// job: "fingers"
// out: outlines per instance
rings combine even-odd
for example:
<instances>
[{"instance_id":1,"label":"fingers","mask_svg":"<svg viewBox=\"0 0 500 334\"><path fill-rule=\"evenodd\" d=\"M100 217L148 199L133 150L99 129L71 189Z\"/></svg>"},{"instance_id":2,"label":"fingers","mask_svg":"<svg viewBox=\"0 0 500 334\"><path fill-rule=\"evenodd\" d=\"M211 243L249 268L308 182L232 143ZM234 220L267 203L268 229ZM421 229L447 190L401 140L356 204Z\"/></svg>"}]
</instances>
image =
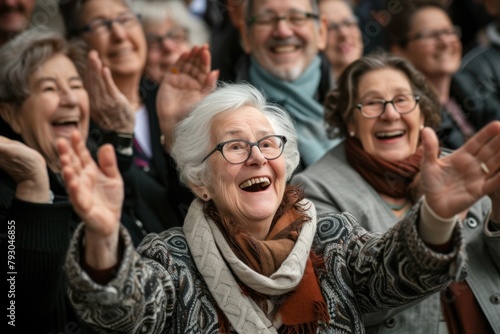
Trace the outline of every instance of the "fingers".
<instances>
[{"instance_id":1,"label":"fingers","mask_svg":"<svg viewBox=\"0 0 500 334\"><path fill-rule=\"evenodd\" d=\"M103 173L107 176L111 178L121 178L121 175L117 165L116 155L112 146L107 144L101 147L98 153L98 159L99 167Z\"/></svg>"},{"instance_id":2,"label":"fingers","mask_svg":"<svg viewBox=\"0 0 500 334\"><path fill-rule=\"evenodd\" d=\"M436 133L430 127L426 127L422 130L421 135L422 141L424 154L423 159L423 163L433 163L438 160L439 146L439 142Z\"/></svg>"},{"instance_id":3,"label":"fingers","mask_svg":"<svg viewBox=\"0 0 500 334\"><path fill-rule=\"evenodd\" d=\"M472 137L463 145L461 149L463 149L475 156L479 154L480 150L491 140L496 136L500 135L500 121L493 121L484 127Z\"/></svg>"}]
</instances>

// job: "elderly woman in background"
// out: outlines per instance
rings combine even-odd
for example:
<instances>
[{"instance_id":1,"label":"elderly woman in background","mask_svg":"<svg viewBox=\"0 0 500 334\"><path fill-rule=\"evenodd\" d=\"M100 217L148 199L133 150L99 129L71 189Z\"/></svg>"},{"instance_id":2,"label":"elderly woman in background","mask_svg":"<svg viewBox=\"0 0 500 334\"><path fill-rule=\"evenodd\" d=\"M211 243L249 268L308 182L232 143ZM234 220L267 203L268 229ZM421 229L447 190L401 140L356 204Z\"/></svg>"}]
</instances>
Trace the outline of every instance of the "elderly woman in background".
<instances>
[{"instance_id":1,"label":"elderly woman in background","mask_svg":"<svg viewBox=\"0 0 500 334\"><path fill-rule=\"evenodd\" d=\"M179 0L161 1L142 1L133 1L132 6L133 10L140 14L142 24L146 37L148 48L145 72L147 78L157 83L161 83L164 74L171 69L171 68L182 54L189 51L192 46L206 44L209 40L209 32L208 28L201 19L191 14L183 1Z\"/></svg>"},{"instance_id":2,"label":"elderly woman in background","mask_svg":"<svg viewBox=\"0 0 500 334\"><path fill-rule=\"evenodd\" d=\"M358 20L353 11L348 1L344 0L319 0L319 7L320 13L326 18L328 26L328 35L327 44L324 52L330 64L333 79L332 82L336 82L344 70L349 64L358 59L363 55L363 43L362 34L358 24Z\"/></svg>"},{"instance_id":3,"label":"elderly woman in background","mask_svg":"<svg viewBox=\"0 0 500 334\"><path fill-rule=\"evenodd\" d=\"M436 91L442 107L442 120L437 131L442 146L453 149L458 148L479 129L486 124L474 124L468 116L464 107L451 93L450 89L453 75L459 70L462 57L462 45L460 39L461 33L460 28L454 26L443 2L438 0L422 0L416 1L404 0L401 5L402 9L397 15L393 15L385 29L391 52L395 55L408 59L425 77L428 82Z\"/></svg>"},{"instance_id":4,"label":"elderly woman in background","mask_svg":"<svg viewBox=\"0 0 500 334\"><path fill-rule=\"evenodd\" d=\"M69 44L57 33L42 29L32 29L26 31L0 49L0 111L2 131L0 135L0 219L3 224L12 224L15 232L15 268L17 272L15 283L15 329L35 330L39 333L63 332L68 328L84 328L67 302L64 274L62 267L72 234L80 220L73 211L67 196L60 173L60 166L55 143L57 138L70 138L71 133L77 131L82 138L87 138L89 122L89 96L84 87L82 76L85 67L86 55L82 45ZM111 91L117 87L107 86Z\"/></svg>"},{"instance_id":5,"label":"elderly woman in background","mask_svg":"<svg viewBox=\"0 0 500 334\"><path fill-rule=\"evenodd\" d=\"M162 131L160 129L156 105L157 101L158 84L142 78L146 64L147 50L146 38L138 16L125 0L80 0L74 9L68 30L85 41L88 46L101 60L104 66L108 67L116 84L129 101L133 108L133 116L120 122L108 122L109 113L92 113L91 117L95 125L91 131L98 147L107 142L121 142L119 153L133 152L134 164L127 173L123 174L126 187L126 198L127 210L136 217L139 225L146 225L157 230L181 225L185 214L194 196L187 188L180 185L174 163L168 153L164 151L161 142ZM164 98L160 103L167 104L171 102ZM96 86L89 82L89 88Z\"/></svg>"},{"instance_id":6,"label":"elderly woman in background","mask_svg":"<svg viewBox=\"0 0 500 334\"><path fill-rule=\"evenodd\" d=\"M384 232L397 224L398 220L410 213L410 209L426 191L425 184L421 182L425 165L420 165L425 156L422 130L423 126L436 127L439 123L439 101L433 90L427 85L424 77L405 59L386 55L372 55L360 59L347 68L340 80L338 89L329 94L326 104L326 119L329 126L340 130L339 134L347 137L346 141L326 154L320 161L292 179L292 183L304 186L306 195L316 206L319 212L351 212L365 229L376 232ZM500 196L498 186L491 199L487 197L480 198L461 214L466 236L470 270L466 281L452 284L441 295L444 308L441 313L440 294L436 294L396 316L398 309L365 317L368 333L400 332L409 333L421 332L436 333L447 323L451 333L458 333L454 330L459 328L461 333L491 333L500 331L500 310L493 296L498 296L500 287ZM487 160L475 164L464 161L464 168L471 172L483 172L488 178L495 169L489 169ZM445 150L441 155L450 154Z\"/></svg>"},{"instance_id":7,"label":"elderly woman in background","mask_svg":"<svg viewBox=\"0 0 500 334\"><path fill-rule=\"evenodd\" d=\"M299 160L293 124L283 109L268 104L260 92L247 84L221 87L201 101L178 126L172 150L183 180L198 197L191 205L183 226L149 236L136 251L131 247L127 233L119 227L120 196L123 192L113 153L109 146L103 147L98 169L75 132L70 145L66 140L57 141L64 177L76 211L84 218L84 223L75 234L66 264L71 300L78 313L90 323L107 331L138 333L224 333L333 332L358 333L363 331L361 314L407 303L445 288L450 281L461 276L464 258L461 229L456 216L486 192L500 185L500 175L496 172L486 175L479 166L484 161L493 172L500 168L500 154L495 148L500 141L500 123L493 123L460 150L442 159L437 159L438 141L431 129L425 129L423 139L426 150L422 172L425 197L407 217L384 235L370 233L358 226L350 213L317 216L314 204L304 199L300 188L286 185Z\"/></svg>"}]
</instances>

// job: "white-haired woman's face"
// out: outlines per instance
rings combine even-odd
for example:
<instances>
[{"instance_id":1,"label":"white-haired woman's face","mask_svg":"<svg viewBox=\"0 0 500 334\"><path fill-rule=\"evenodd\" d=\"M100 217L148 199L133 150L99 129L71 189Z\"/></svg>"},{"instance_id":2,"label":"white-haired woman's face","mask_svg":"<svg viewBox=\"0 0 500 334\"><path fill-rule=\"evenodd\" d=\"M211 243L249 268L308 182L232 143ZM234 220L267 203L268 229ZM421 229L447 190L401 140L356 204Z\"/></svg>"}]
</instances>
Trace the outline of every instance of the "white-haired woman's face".
<instances>
[{"instance_id":1,"label":"white-haired woman's face","mask_svg":"<svg viewBox=\"0 0 500 334\"><path fill-rule=\"evenodd\" d=\"M267 160L257 146L253 146L248 160L240 164L230 164L218 150L208 158L211 172L211 183L199 190L198 195L203 199L203 194L207 194L214 202L219 212L225 216L233 217L251 233L258 238L267 236L271 222L282 200L286 184L286 167L284 154L273 160ZM246 106L239 110L223 112L214 118L211 127L211 148L222 142L237 139L241 139L251 142L256 142L266 136L276 134L265 116L258 110L252 107Z\"/></svg>"},{"instance_id":2,"label":"white-haired woman's face","mask_svg":"<svg viewBox=\"0 0 500 334\"><path fill-rule=\"evenodd\" d=\"M146 74L152 79L157 82L161 82L164 75L169 69L179 58L181 54L190 50L190 45L188 39L188 31L183 27L170 20L167 20L161 23L149 23L144 25L144 29L148 43L148 51L146 67Z\"/></svg>"},{"instance_id":3,"label":"white-haired woman's face","mask_svg":"<svg viewBox=\"0 0 500 334\"><path fill-rule=\"evenodd\" d=\"M89 98L74 64L68 57L62 54L56 54L40 66L29 78L29 85L30 95L22 104L20 108L16 111L11 123L12 128L22 136L26 144L40 152L47 161L49 166L56 166L58 157L56 153L55 142L57 138L62 137L69 140L72 132L76 130L80 132L83 138L87 138L89 123Z\"/></svg>"}]
</instances>

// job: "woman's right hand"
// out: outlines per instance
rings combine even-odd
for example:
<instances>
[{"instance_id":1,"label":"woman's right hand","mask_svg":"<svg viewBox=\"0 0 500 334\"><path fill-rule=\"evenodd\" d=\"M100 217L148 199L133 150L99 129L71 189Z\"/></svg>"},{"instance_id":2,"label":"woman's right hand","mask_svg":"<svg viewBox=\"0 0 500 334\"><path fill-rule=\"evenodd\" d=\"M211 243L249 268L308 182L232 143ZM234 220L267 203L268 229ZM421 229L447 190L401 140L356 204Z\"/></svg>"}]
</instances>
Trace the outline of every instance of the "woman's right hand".
<instances>
[{"instance_id":1,"label":"woman's right hand","mask_svg":"<svg viewBox=\"0 0 500 334\"><path fill-rule=\"evenodd\" d=\"M27 202L40 203L49 203L50 199L50 187L46 164L45 160L39 152L18 141L12 140L6 137L0 136L0 169L3 169L16 183L16 198Z\"/></svg>"},{"instance_id":2,"label":"woman's right hand","mask_svg":"<svg viewBox=\"0 0 500 334\"><path fill-rule=\"evenodd\" d=\"M125 133L129 134L134 132L135 122L135 111L131 103L115 84L110 69L103 64L96 51L93 50L89 52L87 63L87 69L85 77L85 87L89 94L91 118L100 128L121 133Z\"/></svg>"},{"instance_id":3,"label":"woman's right hand","mask_svg":"<svg viewBox=\"0 0 500 334\"><path fill-rule=\"evenodd\" d=\"M70 200L76 212L85 224L85 236L86 244L85 251L87 263L95 269L103 269L113 267L118 261L118 238L122 205L124 197L124 187L122 178L118 169L115 154L111 144L103 145L98 152L98 160L99 166L94 162L79 133L75 130L71 137L71 144L64 138L57 139L57 144L63 175Z\"/></svg>"}]
</instances>

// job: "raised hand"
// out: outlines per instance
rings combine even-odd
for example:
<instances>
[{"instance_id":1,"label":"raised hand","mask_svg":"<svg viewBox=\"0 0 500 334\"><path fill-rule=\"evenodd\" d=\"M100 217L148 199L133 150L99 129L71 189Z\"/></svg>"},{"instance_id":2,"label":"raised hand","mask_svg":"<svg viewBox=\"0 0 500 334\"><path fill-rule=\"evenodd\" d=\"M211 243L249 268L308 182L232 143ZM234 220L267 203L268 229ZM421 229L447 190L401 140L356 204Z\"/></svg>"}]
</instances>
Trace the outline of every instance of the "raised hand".
<instances>
[{"instance_id":1,"label":"raised hand","mask_svg":"<svg viewBox=\"0 0 500 334\"><path fill-rule=\"evenodd\" d=\"M115 232L118 228L124 194L122 179L118 169L115 155L112 146L108 145L102 146L98 153L99 166L94 162L79 133L75 131L71 136L71 143L64 139L58 139L57 144L62 170L62 174L65 181L68 194L75 210L86 225L88 231L105 236Z\"/></svg>"},{"instance_id":2,"label":"raised hand","mask_svg":"<svg viewBox=\"0 0 500 334\"><path fill-rule=\"evenodd\" d=\"M85 77L85 86L89 94L90 104L90 115L92 120L101 128L121 133L133 133L135 124L134 108L125 96L118 88L114 82L109 68L105 67L99 57L97 51L93 50L89 52L87 64L87 71Z\"/></svg>"},{"instance_id":3,"label":"raised hand","mask_svg":"<svg viewBox=\"0 0 500 334\"><path fill-rule=\"evenodd\" d=\"M87 263L97 269L109 268L117 263L118 235L120 223L121 209L124 196L123 181L119 172L114 151L111 145L103 145L98 152L98 158L99 166L94 162L79 133L75 131L71 137L71 143L61 138L57 140L57 145L64 179L69 197L74 209L85 224L86 247L85 251Z\"/></svg>"},{"instance_id":4,"label":"raised hand","mask_svg":"<svg viewBox=\"0 0 500 334\"><path fill-rule=\"evenodd\" d=\"M424 155L421 168L422 176L422 189L429 205L434 212L444 218L449 218L467 209L481 197L496 192L500 187L500 121L490 123L474 136L467 141L463 146L447 156L439 159L437 158L438 148L438 141L436 135L431 129L427 128L422 131L422 137L424 148Z\"/></svg>"},{"instance_id":5,"label":"raised hand","mask_svg":"<svg viewBox=\"0 0 500 334\"><path fill-rule=\"evenodd\" d=\"M3 169L16 183L16 198L24 201L38 203L48 203L50 199L50 188L48 175L45 160L39 152L18 141L12 140L0 135L0 169Z\"/></svg>"},{"instance_id":6,"label":"raised hand","mask_svg":"<svg viewBox=\"0 0 500 334\"><path fill-rule=\"evenodd\" d=\"M177 61L165 75L160 87L157 98L157 111L162 133L165 137L165 141L164 146L167 151L170 149L174 129L178 122L183 119L195 104L216 88L217 81L219 74L218 70L211 71L211 56L207 45L195 46L189 52L182 54Z\"/></svg>"}]
</instances>

